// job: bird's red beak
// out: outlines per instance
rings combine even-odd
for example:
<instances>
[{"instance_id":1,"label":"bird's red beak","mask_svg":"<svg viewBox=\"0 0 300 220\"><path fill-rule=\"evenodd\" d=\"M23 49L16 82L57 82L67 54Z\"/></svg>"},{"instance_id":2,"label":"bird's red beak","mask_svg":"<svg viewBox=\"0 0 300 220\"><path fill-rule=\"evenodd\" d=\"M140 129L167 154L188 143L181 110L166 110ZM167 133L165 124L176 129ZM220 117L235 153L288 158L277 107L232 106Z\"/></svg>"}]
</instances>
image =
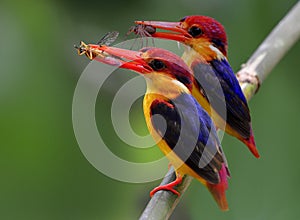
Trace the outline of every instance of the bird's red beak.
<instances>
[{"instance_id":1,"label":"bird's red beak","mask_svg":"<svg viewBox=\"0 0 300 220\"><path fill-rule=\"evenodd\" d=\"M169 31L171 32L159 32L155 31L154 33L151 33L151 36L157 38L168 39L178 41L183 43L184 42L192 37L186 30L181 27L181 22L170 22L152 21L135 21L136 24L139 25L151 26L157 28L155 29L160 29Z\"/></svg>"},{"instance_id":2,"label":"bird's red beak","mask_svg":"<svg viewBox=\"0 0 300 220\"><path fill-rule=\"evenodd\" d=\"M81 55L85 54L90 60L96 60L103 63L110 65L132 70L142 74L150 73L152 70L148 63L142 58L142 52L133 51L129 50L112 47L106 46L107 45L86 44L83 42L81 42L80 46L74 46L78 50L78 54Z\"/></svg>"},{"instance_id":3,"label":"bird's red beak","mask_svg":"<svg viewBox=\"0 0 300 220\"><path fill-rule=\"evenodd\" d=\"M151 68L148 64L142 57L142 53L140 52L123 49L112 47L107 46L103 45L105 46L101 46L101 50L103 51L110 56L111 56L116 59L120 59L119 60L121 64L120 67L123 68L132 70L142 74L146 74L152 72Z\"/></svg>"}]
</instances>

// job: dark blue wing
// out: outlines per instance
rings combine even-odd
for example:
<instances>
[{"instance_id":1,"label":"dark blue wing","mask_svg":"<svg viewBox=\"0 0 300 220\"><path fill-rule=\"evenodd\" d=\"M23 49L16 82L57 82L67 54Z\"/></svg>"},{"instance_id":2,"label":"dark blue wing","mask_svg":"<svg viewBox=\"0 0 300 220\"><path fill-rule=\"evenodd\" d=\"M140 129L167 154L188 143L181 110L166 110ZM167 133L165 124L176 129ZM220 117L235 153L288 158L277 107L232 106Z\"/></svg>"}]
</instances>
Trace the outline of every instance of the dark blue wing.
<instances>
[{"instance_id":1,"label":"dark blue wing","mask_svg":"<svg viewBox=\"0 0 300 220\"><path fill-rule=\"evenodd\" d=\"M218 60L211 60L210 64L204 63L194 62L192 66L194 73L196 79L197 79L199 87L203 89L210 102L212 106L218 113L222 110L222 106L226 105L226 115L221 113L220 112L221 117L225 118L228 124L244 138L249 138L251 134L251 126L250 122L251 120L248 105L245 97L239 85L238 81L233 72L229 64L226 59ZM222 88L222 94L218 91L216 89L219 84Z\"/></svg>"},{"instance_id":2,"label":"dark blue wing","mask_svg":"<svg viewBox=\"0 0 300 220\"><path fill-rule=\"evenodd\" d=\"M215 128L209 116L192 96L188 94L181 94L180 96L167 102L168 101L157 99L151 105L151 121L154 128L162 137L173 151L193 170L200 176L211 183L219 183L219 175L218 173L221 168L223 162L225 161L221 152L220 145ZM156 114L162 115L163 119L153 116Z\"/></svg>"}]
</instances>

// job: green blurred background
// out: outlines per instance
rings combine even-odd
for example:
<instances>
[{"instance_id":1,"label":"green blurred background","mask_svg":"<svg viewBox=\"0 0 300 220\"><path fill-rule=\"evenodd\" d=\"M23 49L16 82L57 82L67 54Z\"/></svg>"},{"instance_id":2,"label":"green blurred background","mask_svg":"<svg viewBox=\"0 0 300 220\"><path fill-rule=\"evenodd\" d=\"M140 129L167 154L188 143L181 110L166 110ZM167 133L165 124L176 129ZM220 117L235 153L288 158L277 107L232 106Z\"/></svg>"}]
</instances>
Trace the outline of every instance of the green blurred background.
<instances>
[{"instance_id":1,"label":"green blurred background","mask_svg":"<svg viewBox=\"0 0 300 220\"><path fill-rule=\"evenodd\" d=\"M149 192L160 181L144 184L133 184L120 182L105 176L91 166L82 154L77 144L72 125L72 101L74 89L82 71L89 62L85 57L79 57L72 45L82 40L95 43L105 32L118 29L122 38L134 20L167 20L176 21L186 15L195 14L209 15L221 21L226 28L229 39L229 59L234 70L238 70L271 30L297 1L293 0L255 0L247 1L187 0L117 1L53 1L48 0L14 1L1 0L0 5L1 48L0 53L1 72L0 101L1 132L0 165L0 219L137 219L149 198ZM300 121L298 114L300 108L299 85L300 76L299 71L300 44L298 42L276 67L270 76L250 103L256 140L261 154L261 159L257 160L238 141L226 135L223 143L230 165L232 175L227 195L231 211L223 213L219 210L207 190L198 182L194 181L182 200L171 219L299 219L300 215L297 209L299 202L300 165L298 164L299 144L297 137ZM115 137L110 124L106 121L105 138L115 153L133 160L141 161L159 157L161 152L155 150L150 154L127 146ZM132 123L139 134L147 134L142 116L141 99L132 108ZM101 118L110 116L109 110L101 107L109 105L113 92L103 89L104 99L97 103L97 123L101 124ZM136 75L127 71L116 85Z\"/></svg>"}]
</instances>

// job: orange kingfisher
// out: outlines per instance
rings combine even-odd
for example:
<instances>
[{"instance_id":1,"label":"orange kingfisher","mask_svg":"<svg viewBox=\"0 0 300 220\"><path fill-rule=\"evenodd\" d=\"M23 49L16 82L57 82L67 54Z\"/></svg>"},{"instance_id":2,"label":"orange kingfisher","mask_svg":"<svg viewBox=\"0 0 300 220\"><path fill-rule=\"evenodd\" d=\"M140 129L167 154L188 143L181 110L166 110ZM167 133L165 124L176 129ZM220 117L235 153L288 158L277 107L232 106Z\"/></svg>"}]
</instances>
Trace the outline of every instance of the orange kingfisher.
<instances>
[{"instance_id":1,"label":"orange kingfisher","mask_svg":"<svg viewBox=\"0 0 300 220\"><path fill-rule=\"evenodd\" d=\"M160 190L168 190L178 195L180 195L173 187L181 183L183 175L187 174L195 178L207 187L222 210L227 210L228 206L225 192L228 187L227 178L229 174L226 158L223 152L213 123L210 117L207 113L199 104L191 94L190 90L193 85L192 74L189 68L180 57L166 50L158 48L144 48L137 52L108 46L91 45L87 45L82 42L78 48L78 54L86 54L89 59L95 59L98 53L100 55L96 60L106 62L103 54L110 56L118 61L112 62L108 62L114 63L122 68L132 70L144 76L147 86L147 90L143 102L143 107L146 123L149 130L161 150L166 156L174 167L176 172L176 180L168 184L156 187L150 194L151 196ZM154 116L158 114L165 120Z\"/></svg>"},{"instance_id":2,"label":"orange kingfisher","mask_svg":"<svg viewBox=\"0 0 300 220\"><path fill-rule=\"evenodd\" d=\"M235 76L233 71L228 62L227 57L227 37L223 26L217 21L209 17L208 16L186 16L178 22L144 21L136 21L137 26L148 27L145 31L152 27L152 31L146 34L156 38L168 39L177 41L189 46L182 56L183 59L192 70L195 79L190 90L193 95L208 113L210 113L216 126L217 127L224 130L229 134L237 138L249 147L249 149L255 157L259 158L259 154L255 142L252 129L250 113L246 99ZM220 96L215 90L215 82L219 82L224 95ZM225 106L225 115L219 106ZM169 32L158 32L157 29L167 30Z\"/></svg>"}]
</instances>

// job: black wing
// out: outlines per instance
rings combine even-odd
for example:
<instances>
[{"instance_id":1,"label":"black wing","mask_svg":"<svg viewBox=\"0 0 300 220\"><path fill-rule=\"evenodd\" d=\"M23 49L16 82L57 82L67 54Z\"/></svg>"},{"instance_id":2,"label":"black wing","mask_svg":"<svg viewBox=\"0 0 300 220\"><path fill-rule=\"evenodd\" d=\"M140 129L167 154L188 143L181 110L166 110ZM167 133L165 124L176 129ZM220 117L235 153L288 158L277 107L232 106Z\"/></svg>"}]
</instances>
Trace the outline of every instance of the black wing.
<instances>
[{"instance_id":1,"label":"black wing","mask_svg":"<svg viewBox=\"0 0 300 220\"><path fill-rule=\"evenodd\" d=\"M216 184L220 181L218 173L224 160L220 147L220 144L215 129L209 116L191 95L187 94L183 94L168 102L167 101L158 99L153 102L151 106L151 117L152 124L155 130L159 133L169 146L179 157L182 160L201 177L210 182ZM165 121L158 117L153 116L156 114L161 115L165 120Z\"/></svg>"},{"instance_id":2,"label":"black wing","mask_svg":"<svg viewBox=\"0 0 300 220\"><path fill-rule=\"evenodd\" d=\"M223 60L214 60L210 62L210 65L206 63L201 63L197 62L193 63L192 68L199 87L204 90L205 94L212 106L227 123L244 138L249 138L252 132L250 115L248 105L244 95L234 74L230 66L224 58ZM215 89L221 86L221 89Z\"/></svg>"}]
</instances>

